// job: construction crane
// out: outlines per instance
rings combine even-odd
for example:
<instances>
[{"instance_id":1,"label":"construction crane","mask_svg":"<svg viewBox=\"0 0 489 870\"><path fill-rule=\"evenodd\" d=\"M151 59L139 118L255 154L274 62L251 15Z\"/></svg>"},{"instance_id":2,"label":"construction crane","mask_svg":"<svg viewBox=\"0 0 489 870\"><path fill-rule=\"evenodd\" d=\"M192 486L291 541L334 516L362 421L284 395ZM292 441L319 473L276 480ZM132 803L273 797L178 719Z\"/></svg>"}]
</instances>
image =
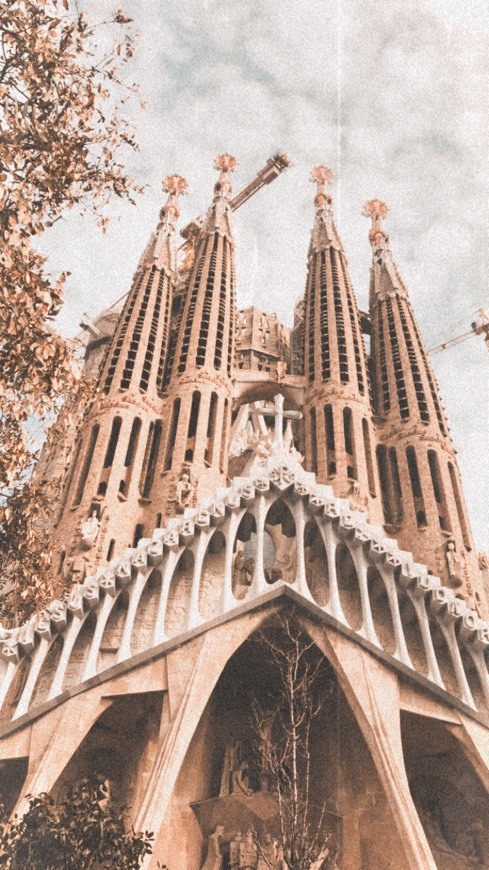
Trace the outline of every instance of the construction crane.
<instances>
[{"instance_id":1,"label":"construction crane","mask_svg":"<svg viewBox=\"0 0 489 870\"><path fill-rule=\"evenodd\" d=\"M486 310L482 308L478 310L478 320L473 322L470 330L436 346L428 350L428 354L435 354L450 348L476 335L483 335L487 349L489 350L489 316Z\"/></svg>"},{"instance_id":2,"label":"construction crane","mask_svg":"<svg viewBox=\"0 0 489 870\"><path fill-rule=\"evenodd\" d=\"M231 210L235 211L263 187L269 184L279 176L289 165L289 160L286 154L278 152L268 159L265 165L256 175L229 203ZM200 228L202 223L202 218L199 217L188 223L179 233L186 240L180 248L184 248L193 239Z\"/></svg>"}]
</instances>

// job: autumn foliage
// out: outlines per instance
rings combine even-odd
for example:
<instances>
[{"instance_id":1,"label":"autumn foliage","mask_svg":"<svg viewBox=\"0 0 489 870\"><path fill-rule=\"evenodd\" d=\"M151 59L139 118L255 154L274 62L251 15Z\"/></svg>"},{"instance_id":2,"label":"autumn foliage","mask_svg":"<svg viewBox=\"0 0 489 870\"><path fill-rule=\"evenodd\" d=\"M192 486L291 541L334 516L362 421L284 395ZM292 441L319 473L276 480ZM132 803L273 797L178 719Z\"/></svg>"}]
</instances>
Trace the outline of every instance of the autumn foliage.
<instances>
[{"instance_id":1,"label":"autumn foliage","mask_svg":"<svg viewBox=\"0 0 489 870\"><path fill-rule=\"evenodd\" d=\"M71 344L55 332L52 322L62 304L65 275L51 276L45 259L35 247L39 236L73 207L94 212L103 228L107 221L105 209L112 195L131 199L137 188L124 170L124 152L136 147L131 126L123 116L123 107L135 90L122 82L122 69L134 51L129 21L118 8L104 21L94 23L67 0L3 0L0 10L0 492L0 574L11 571L14 550L22 542L12 540L23 524L14 518L14 512L30 510L32 516L42 503L38 492L21 491L27 480L35 457L29 439L34 425L47 426L67 396L77 390L78 371ZM29 575L41 583L47 580L49 554L38 553L31 571L28 546L22 556L20 588L29 583ZM31 494L38 500L37 508L32 506Z\"/></svg>"}]
</instances>

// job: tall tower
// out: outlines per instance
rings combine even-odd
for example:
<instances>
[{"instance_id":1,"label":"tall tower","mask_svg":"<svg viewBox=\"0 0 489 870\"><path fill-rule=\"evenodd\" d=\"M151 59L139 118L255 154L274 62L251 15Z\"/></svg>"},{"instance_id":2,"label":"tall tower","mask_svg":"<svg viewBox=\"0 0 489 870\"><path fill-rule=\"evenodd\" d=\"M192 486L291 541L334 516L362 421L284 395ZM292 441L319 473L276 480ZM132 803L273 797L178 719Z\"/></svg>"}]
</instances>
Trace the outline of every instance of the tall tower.
<instances>
[{"instance_id":1,"label":"tall tower","mask_svg":"<svg viewBox=\"0 0 489 870\"><path fill-rule=\"evenodd\" d=\"M315 198L316 214L308 255L308 272L305 297L304 346L306 466L316 472L319 482L332 484L336 496L350 498L358 508L367 509L371 522L381 521L379 487L374 460L367 366L355 296L350 279L344 249L333 219L332 198L326 189L333 177L331 170L320 165L311 173L311 180L318 185Z\"/></svg>"},{"instance_id":2,"label":"tall tower","mask_svg":"<svg viewBox=\"0 0 489 870\"><path fill-rule=\"evenodd\" d=\"M159 223L138 265L128 297L102 366L97 390L80 429L65 489L55 538L61 548L60 561L75 580L81 579L102 561L118 555L139 536L146 519L156 526L155 518L146 516L151 507L149 502L162 428L161 422L162 404L160 393L166 355L170 313L176 276L175 226L179 213L178 199L187 189L187 182L180 175L170 175L164 182L167 200L160 213Z\"/></svg>"},{"instance_id":3,"label":"tall tower","mask_svg":"<svg viewBox=\"0 0 489 870\"><path fill-rule=\"evenodd\" d=\"M236 159L228 154L222 154L215 160L215 168L221 172L214 188L214 199L196 238L193 261L186 286L178 333L168 381L167 424L161 465L162 475L158 490L163 512L170 515L194 504L198 496L212 495L217 485L226 480L227 452L231 414L231 382L234 358L236 304L235 296L234 240L232 235L230 197L232 191L230 173L236 168Z\"/></svg>"},{"instance_id":4,"label":"tall tower","mask_svg":"<svg viewBox=\"0 0 489 870\"><path fill-rule=\"evenodd\" d=\"M474 606L486 607L482 585L476 587L480 575L467 512L464 501L455 451L452 444L436 380L413 313L408 293L393 259L383 221L389 210L384 203L374 199L365 205L362 213L373 221L369 236L373 253L370 284L370 309L372 328L372 365L373 399L378 440L377 455L386 530L397 538L401 546L410 551Z\"/></svg>"}]
</instances>

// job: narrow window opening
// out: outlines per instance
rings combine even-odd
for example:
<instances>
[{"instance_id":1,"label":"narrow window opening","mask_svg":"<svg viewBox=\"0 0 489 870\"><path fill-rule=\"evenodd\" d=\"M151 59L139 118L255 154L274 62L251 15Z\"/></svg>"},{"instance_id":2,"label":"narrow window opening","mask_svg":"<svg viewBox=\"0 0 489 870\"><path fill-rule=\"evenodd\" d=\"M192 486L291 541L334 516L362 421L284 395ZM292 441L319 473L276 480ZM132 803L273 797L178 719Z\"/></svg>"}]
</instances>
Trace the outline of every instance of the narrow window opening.
<instances>
[{"instance_id":1,"label":"narrow window opening","mask_svg":"<svg viewBox=\"0 0 489 870\"><path fill-rule=\"evenodd\" d=\"M316 412L314 408L311 408L309 417L310 427L311 460L311 470L317 474L318 466L317 443L316 416Z\"/></svg>"},{"instance_id":2,"label":"narrow window opening","mask_svg":"<svg viewBox=\"0 0 489 870\"><path fill-rule=\"evenodd\" d=\"M173 454L179 418L181 401L178 397L173 404L171 425L168 437L164 467L165 471L170 469L172 464Z\"/></svg>"},{"instance_id":3,"label":"narrow window opening","mask_svg":"<svg viewBox=\"0 0 489 870\"><path fill-rule=\"evenodd\" d=\"M452 463L448 463L449 473L459 521L465 548L469 551L471 550L471 540L463 503L455 469Z\"/></svg>"},{"instance_id":4,"label":"narrow window opening","mask_svg":"<svg viewBox=\"0 0 489 870\"><path fill-rule=\"evenodd\" d=\"M218 396L215 392L212 392L210 401L208 423L207 427L205 456L204 459L207 464L212 465L214 448L216 421Z\"/></svg>"},{"instance_id":5,"label":"narrow window opening","mask_svg":"<svg viewBox=\"0 0 489 870\"><path fill-rule=\"evenodd\" d=\"M335 442L334 425L333 410L332 405L328 404L324 409L326 437L327 455L327 461L328 475L331 476L335 475L337 470L336 461Z\"/></svg>"},{"instance_id":6,"label":"narrow window opening","mask_svg":"<svg viewBox=\"0 0 489 870\"><path fill-rule=\"evenodd\" d=\"M109 545L107 552L107 558L106 556L107 561L109 561L113 558L115 546L115 539L111 539Z\"/></svg>"},{"instance_id":7,"label":"narrow window opening","mask_svg":"<svg viewBox=\"0 0 489 870\"><path fill-rule=\"evenodd\" d=\"M370 494L374 497L376 496L375 481L372 458L370 434L369 429L368 422L364 417L362 421L362 426L365 456L366 462L368 482Z\"/></svg>"},{"instance_id":8,"label":"narrow window opening","mask_svg":"<svg viewBox=\"0 0 489 870\"><path fill-rule=\"evenodd\" d=\"M88 446L85 455L82 468L75 495L74 505L79 505L82 499L88 475L91 465L95 448L99 433L100 427L97 423L92 429Z\"/></svg>"},{"instance_id":9,"label":"narrow window opening","mask_svg":"<svg viewBox=\"0 0 489 870\"><path fill-rule=\"evenodd\" d=\"M451 531L449 515L443 484L440 473L439 467L438 458L434 450L428 450L428 459L434 495L437 507L440 528L445 531Z\"/></svg>"},{"instance_id":10,"label":"narrow window opening","mask_svg":"<svg viewBox=\"0 0 489 870\"><path fill-rule=\"evenodd\" d=\"M414 448L411 446L406 449L406 455L413 499L418 528L424 528L427 524L425 507L422 492L421 484L416 456Z\"/></svg>"},{"instance_id":11,"label":"narrow window opening","mask_svg":"<svg viewBox=\"0 0 489 870\"><path fill-rule=\"evenodd\" d=\"M347 474L349 478L353 479L357 478L353 433L353 425L352 412L349 407L345 407L343 411L344 437L345 451L347 455Z\"/></svg>"},{"instance_id":12,"label":"narrow window opening","mask_svg":"<svg viewBox=\"0 0 489 870\"><path fill-rule=\"evenodd\" d=\"M137 524L135 527L133 542L132 547L136 548L139 541L143 536L144 532L144 525L142 524Z\"/></svg>"},{"instance_id":13,"label":"narrow window opening","mask_svg":"<svg viewBox=\"0 0 489 870\"><path fill-rule=\"evenodd\" d=\"M162 425L160 421L157 421L149 437L151 438L151 444L149 450L147 467L142 488L142 498L149 498L153 484L162 432Z\"/></svg>"}]
</instances>

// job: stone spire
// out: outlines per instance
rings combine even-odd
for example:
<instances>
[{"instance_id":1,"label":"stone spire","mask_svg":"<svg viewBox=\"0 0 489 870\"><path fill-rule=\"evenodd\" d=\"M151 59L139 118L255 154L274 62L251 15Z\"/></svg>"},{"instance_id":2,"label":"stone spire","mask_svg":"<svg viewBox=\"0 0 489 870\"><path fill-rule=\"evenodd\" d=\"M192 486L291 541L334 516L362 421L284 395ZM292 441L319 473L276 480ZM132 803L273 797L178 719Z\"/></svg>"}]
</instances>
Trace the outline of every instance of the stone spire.
<instances>
[{"instance_id":1,"label":"stone spire","mask_svg":"<svg viewBox=\"0 0 489 870\"><path fill-rule=\"evenodd\" d=\"M214 165L220 174L214 188L214 198L196 238L194 258L185 287L185 295L171 370L167 367L167 383L170 418L163 463L165 475L161 497L164 501L183 474L187 475L190 466L202 493L218 483L225 470L227 454L226 448L231 414L231 379L234 356L235 326L235 291L234 240L232 235L230 202L231 186L230 174L237 165L236 159L227 153L217 157Z\"/></svg>"},{"instance_id":2,"label":"stone spire","mask_svg":"<svg viewBox=\"0 0 489 870\"><path fill-rule=\"evenodd\" d=\"M141 258L101 370L99 389L79 431L74 450L74 456L66 484L55 538L66 555L65 566L72 579L80 580L103 560L118 555L136 540L145 525L155 524L155 515L149 499L156 470L156 462L162 431L161 383L165 364L171 307L176 278L175 228L179 213L179 196L187 191L187 182L178 174L167 176L163 186L168 198L161 210L158 226ZM92 526L94 533L88 538L83 530Z\"/></svg>"},{"instance_id":3,"label":"stone spire","mask_svg":"<svg viewBox=\"0 0 489 870\"><path fill-rule=\"evenodd\" d=\"M456 456L451 440L437 383L413 311L407 289L394 262L383 222L388 213L387 205L376 198L366 203L361 213L372 221L369 237L373 254L370 282L371 366L373 401L378 440L377 455L381 484L385 525L404 549L409 550L475 606L477 593L482 601L483 596L473 578L479 576L467 512L465 507Z\"/></svg>"},{"instance_id":4,"label":"stone spire","mask_svg":"<svg viewBox=\"0 0 489 870\"><path fill-rule=\"evenodd\" d=\"M102 371L100 385L104 393L130 389L156 399L160 391L167 349L167 342L172 295L176 279L176 255L175 232L179 211L179 196L187 192L187 181L181 176L173 173L164 180L163 187L168 195L160 214L158 226L142 256L135 274L132 287L128 296Z\"/></svg>"},{"instance_id":5,"label":"stone spire","mask_svg":"<svg viewBox=\"0 0 489 870\"><path fill-rule=\"evenodd\" d=\"M306 461L321 482L330 482L339 497L351 497L357 505L370 510L374 519L378 510L378 489L372 451L368 375L357 304L349 275L344 249L333 218L332 198L327 189L334 175L327 166L318 166L311 172L311 180L318 186L314 200L316 211L309 250L305 303L304 370L306 385Z\"/></svg>"}]
</instances>

